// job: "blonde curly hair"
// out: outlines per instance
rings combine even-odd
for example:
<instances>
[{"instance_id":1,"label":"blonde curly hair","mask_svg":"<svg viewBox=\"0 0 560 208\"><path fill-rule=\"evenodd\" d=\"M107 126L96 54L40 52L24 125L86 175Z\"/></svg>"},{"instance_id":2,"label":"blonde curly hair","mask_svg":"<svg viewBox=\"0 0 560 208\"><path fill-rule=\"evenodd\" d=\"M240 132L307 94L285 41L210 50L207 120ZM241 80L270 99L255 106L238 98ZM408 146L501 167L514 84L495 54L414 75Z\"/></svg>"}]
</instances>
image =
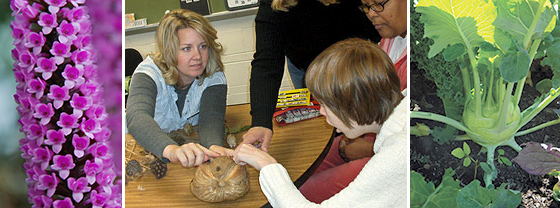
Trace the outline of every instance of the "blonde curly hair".
<instances>
[{"instance_id":1,"label":"blonde curly hair","mask_svg":"<svg viewBox=\"0 0 560 208\"><path fill-rule=\"evenodd\" d=\"M197 79L199 79L199 84L203 83L204 78L211 76L216 72L223 71L224 66L221 57L223 50L222 44L216 42L217 36L217 31L212 26L207 19L195 12L184 9L176 9L164 15L158 26L156 33L156 38L157 52L152 55L155 63L160 69L167 84L182 87L182 84L179 78L179 70L177 69L178 59L179 43L178 30L188 28L192 28L203 37L209 48L209 59L206 67L204 71Z\"/></svg>"}]
</instances>

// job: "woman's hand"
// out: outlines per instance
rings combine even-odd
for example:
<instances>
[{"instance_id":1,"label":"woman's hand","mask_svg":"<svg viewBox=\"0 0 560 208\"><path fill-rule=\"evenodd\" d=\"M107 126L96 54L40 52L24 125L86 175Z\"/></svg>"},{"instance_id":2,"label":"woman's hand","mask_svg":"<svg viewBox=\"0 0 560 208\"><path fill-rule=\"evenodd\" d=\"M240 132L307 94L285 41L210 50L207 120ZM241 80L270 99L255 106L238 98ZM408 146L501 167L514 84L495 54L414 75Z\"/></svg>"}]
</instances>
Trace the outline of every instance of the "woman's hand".
<instances>
[{"instance_id":1,"label":"woman's hand","mask_svg":"<svg viewBox=\"0 0 560 208\"><path fill-rule=\"evenodd\" d=\"M248 144L240 144L235 150L233 154L233 159L236 163L241 164L246 163L250 165L256 169L260 171L264 167L269 164L277 163L277 161L271 156L268 153L261 150L252 145Z\"/></svg>"},{"instance_id":2,"label":"woman's hand","mask_svg":"<svg viewBox=\"0 0 560 208\"><path fill-rule=\"evenodd\" d=\"M350 161L360 159L366 157L371 157L374 155L373 148L373 143L366 140L362 137L361 137L354 139L348 139L347 137L343 136L339 143L339 153L342 158L346 161Z\"/></svg>"},{"instance_id":3,"label":"woman's hand","mask_svg":"<svg viewBox=\"0 0 560 208\"><path fill-rule=\"evenodd\" d=\"M221 153L214 152L196 143L189 143L181 146L175 145L169 145L164 149L163 153L163 157L167 158L172 162L179 162L185 167L189 167L199 166L203 162L208 160L212 157L219 157Z\"/></svg>"},{"instance_id":4,"label":"woman's hand","mask_svg":"<svg viewBox=\"0 0 560 208\"><path fill-rule=\"evenodd\" d=\"M218 153L222 156L234 157L233 156L233 154L234 150L232 149L227 148L217 145L213 145L209 147L209 151L210 150L214 152Z\"/></svg>"},{"instance_id":5,"label":"woman's hand","mask_svg":"<svg viewBox=\"0 0 560 208\"><path fill-rule=\"evenodd\" d=\"M242 144L253 144L257 142L260 142L260 147L263 151L267 152L269 144L271 140L272 136L272 130L264 127L251 127L242 137L243 139Z\"/></svg>"}]
</instances>

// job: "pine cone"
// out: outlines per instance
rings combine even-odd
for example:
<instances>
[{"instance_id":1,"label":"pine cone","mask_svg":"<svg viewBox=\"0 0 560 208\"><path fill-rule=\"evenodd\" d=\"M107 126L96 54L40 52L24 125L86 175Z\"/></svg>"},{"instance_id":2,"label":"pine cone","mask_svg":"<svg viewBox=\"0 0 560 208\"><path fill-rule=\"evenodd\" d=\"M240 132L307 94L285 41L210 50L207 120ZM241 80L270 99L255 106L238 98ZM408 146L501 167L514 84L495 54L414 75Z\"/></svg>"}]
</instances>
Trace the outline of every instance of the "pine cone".
<instances>
[{"instance_id":1,"label":"pine cone","mask_svg":"<svg viewBox=\"0 0 560 208\"><path fill-rule=\"evenodd\" d=\"M166 175L167 169L167 164L162 161L158 159L157 159L153 161L152 161L150 165L151 172L156 176L156 179L160 179L164 177Z\"/></svg>"}]
</instances>

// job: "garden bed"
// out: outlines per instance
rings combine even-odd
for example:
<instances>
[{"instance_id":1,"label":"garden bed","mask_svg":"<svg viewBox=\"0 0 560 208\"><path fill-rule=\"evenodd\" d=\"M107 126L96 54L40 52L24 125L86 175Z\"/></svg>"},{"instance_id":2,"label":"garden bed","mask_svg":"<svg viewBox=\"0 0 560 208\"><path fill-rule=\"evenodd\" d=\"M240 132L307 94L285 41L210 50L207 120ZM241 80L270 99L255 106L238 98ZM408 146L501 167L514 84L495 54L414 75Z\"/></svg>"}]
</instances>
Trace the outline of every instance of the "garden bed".
<instances>
[{"instance_id":1,"label":"garden bed","mask_svg":"<svg viewBox=\"0 0 560 208\"><path fill-rule=\"evenodd\" d=\"M456 172L454 178L464 186L471 182L475 177L475 168L472 164L468 167L463 167L463 161L451 155L452 150L463 145L463 142L452 142L448 144L440 145L433 141L431 136L411 136L411 170L419 173L438 187L446 168L453 168ZM519 207L559 207L560 203L552 199L552 188L558 180L554 177L546 175L542 176L529 175L514 162L512 166L501 164L495 161L499 176L492 183L497 187L506 182L509 189L521 191L524 198ZM411 109L416 103L424 111L445 115L442 101L436 94L436 87L433 82L425 78L423 69L418 69L416 63L412 62L410 66L410 81ZM556 125L516 138L517 143L536 142L560 146L560 126ZM560 108L558 98L541 112L522 129L523 130L557 118L556 113L552 110ZM526 109L540 94L535 88L526 84L519 106L521 110ZM538 83L541 79L552 77L551 71L540 67L532 67L531 71L533 82ZM472 151L471 156L478 161L486 162L486 153L477 154L482 147L471 141L467 141ZM444 124L430 120L412 119L410 124L423 123L432 128L436 126L444 126ZM511 160L519 153L509 147L504 146L497 148L505 151L505 157ZM484 171L479 167L477 171L476 180L483 181ZM537 59L534 64L538 64Z\"/></svg>"}]
</instances>

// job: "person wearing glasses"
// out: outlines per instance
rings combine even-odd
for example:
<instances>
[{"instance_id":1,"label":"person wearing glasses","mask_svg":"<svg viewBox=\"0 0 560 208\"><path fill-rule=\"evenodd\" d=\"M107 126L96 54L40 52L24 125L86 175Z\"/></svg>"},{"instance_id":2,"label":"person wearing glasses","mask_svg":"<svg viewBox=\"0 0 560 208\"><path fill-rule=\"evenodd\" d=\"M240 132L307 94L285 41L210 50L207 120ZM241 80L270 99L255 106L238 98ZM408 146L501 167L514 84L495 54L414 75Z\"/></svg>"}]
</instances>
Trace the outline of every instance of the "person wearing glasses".
<instances>
[{"instance_id":1,"label":"person wearing glasses","mask_svg":"<svg viewBox=\"0 0 560 208\"><path fill-rule=\"evenodd\" d=\"M242 144L233 152L233 159L238 163L246 163L260 171L259 182L262 191L273 207L407 207L407 176L408 168L407 163L408 117L409 99L401 92L400 81L392 62L386 53L377 45L368 41L357 38L352 38L334 44L321 53L311 64L307 72L306 83L311 93L321 105L320 113L326 117L327 122L350 139L354 139L366 133L377 133L374 150L375 154L365 165L351 183L337 194L318 204L308 200L293 184L285 168L280 164L269 154L249 144Z\"/></svg>"},{"instance_id":2,"label":"person wearing glasses","mask_svg":"<svg viewBox=\"0 0 560 208\"><path fill-rule=\"evenodd\" d=\"M250 86L250 100L252 121L251 127L243 136L243 143L250 144L257 144L262 150L267 151L273 132L272 118L276 107L277 97L284 73L285 60L287 60L290 74L299 76L292 76L292 81L296 87L304 87L303 78L305 71L314 58L327 47L341 40L353 37L359 37L377 43L381 38L367 17L359 12L358 6L362 4L359 0L301 0L261 0L255 20L256 42L256 51L251 65Z\"/></svg>"}]
</instances>

